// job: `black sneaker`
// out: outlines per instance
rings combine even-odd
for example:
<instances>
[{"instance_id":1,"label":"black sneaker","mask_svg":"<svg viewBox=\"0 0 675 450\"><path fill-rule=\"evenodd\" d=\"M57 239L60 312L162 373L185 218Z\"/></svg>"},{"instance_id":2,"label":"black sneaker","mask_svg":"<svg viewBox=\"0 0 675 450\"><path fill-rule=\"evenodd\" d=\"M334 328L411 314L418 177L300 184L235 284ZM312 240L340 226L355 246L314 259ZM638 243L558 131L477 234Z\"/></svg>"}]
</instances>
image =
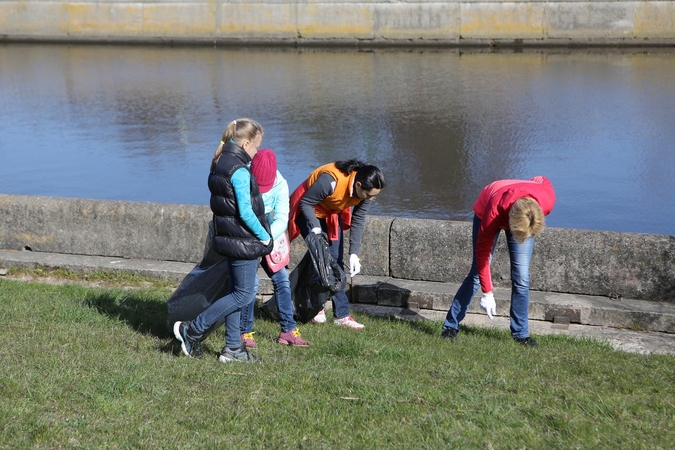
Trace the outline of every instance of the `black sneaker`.
<instances>
[{"instance_id":1,"label":"black sneaker","mask_svg":"<svg viewBox=\"0 0 675 450\"><path fill-rule=\"evenodd\" d=\"M233 350L226 347L223 348L219 357L219 361L224 363L235 362L257 362L262 361L262 358L253 355L249 352L244 343L239 349Z\"/></svg>"},{"instance_id":2,"label":"black sneaker","mask_svg":"<svg viewBox=\"0 0 675 450\"><path fill-rule=\"evenodd\" d=\"M522 345L527 346L538 346L538 345L537 341L530 337L520 338L515 338L514 336L514 340Z\"/></svg>"},{"instance_id":3,"label":"black sneaker","mask_svg":"<svg viewBox=\"0 0 675 450\"><path fill-rule=\"evenodd\" d=\"M188 331L188 326L187 322L183 322L178 321L174 325L173 329L175 337L181 342L181 348L183 353L187 356L194 358L201 358L203 355L199 340L189 336Z\"/></svg>"},{"instance_id":4,"label":"black sneaker","mask_svg":"<svg viewBox=\"0 0 675 450\"><path fill-rule=\"evenodd\" d=\"M449 340L455 339L458 333L458 330L451 328L447 328L442 331L441 336L442 338L447 339L451 339Z\"/></svg>"}]
</instances>

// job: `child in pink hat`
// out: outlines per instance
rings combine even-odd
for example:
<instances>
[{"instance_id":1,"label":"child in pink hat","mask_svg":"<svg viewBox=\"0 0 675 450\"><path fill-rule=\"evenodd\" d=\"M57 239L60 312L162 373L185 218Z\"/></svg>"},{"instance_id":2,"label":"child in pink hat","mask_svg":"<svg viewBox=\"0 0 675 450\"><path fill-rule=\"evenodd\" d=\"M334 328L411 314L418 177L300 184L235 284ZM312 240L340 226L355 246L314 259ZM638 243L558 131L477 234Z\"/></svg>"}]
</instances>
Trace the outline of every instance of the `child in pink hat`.
<instances>
[{"instance_id":1,"label":"child in pink hat","mask_svg":"<svg viewBox=\"0 0 675 450\"><path fill-rule=\"evenodd\" d=\"M286 181L277 169L276 155L271 149L259 149L251 163L251 173L256 178L265 207L265 213L270 224L271 233L274 240L278 239L286 233L289 215L289 189ZM280 319L281 331L277 343L299 347L308 347L309 343L302 338L294 320L289 275L285 267L281 267L276 270L263 257L261 265L273 283ZM241 325L242 341L250 348L258 347L253 337L253 316L255 297L249 304L241 309ZM256 278L256 292L260 281Z\"/></svg>"}]
</instances>

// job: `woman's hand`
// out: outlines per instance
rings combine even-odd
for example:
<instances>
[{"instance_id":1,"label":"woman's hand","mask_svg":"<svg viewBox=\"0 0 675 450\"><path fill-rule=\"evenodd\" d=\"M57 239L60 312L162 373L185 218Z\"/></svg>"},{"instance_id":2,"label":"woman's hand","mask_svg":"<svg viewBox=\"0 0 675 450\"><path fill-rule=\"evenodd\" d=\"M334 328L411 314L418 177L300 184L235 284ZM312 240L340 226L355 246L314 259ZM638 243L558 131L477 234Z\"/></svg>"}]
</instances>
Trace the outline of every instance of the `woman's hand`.
<instances>
[{"instance_id":1,"label":"woman's hand","mask_svg":"<svg viewBox=\"0 0 675 450\"><path fill-rule=\"evenodd\" d=\"M480 301L480 305L486 312L490 320L492 320L494 315L496 315L496 303L494 299L494 296L492 292L483 293L482 297Z\"/></svg>"},{"instance_id":2,"label":"woman's hand","mask_svg":"<svg viewBox=\"0 0 675 450\"><path fill-rule=\"evenodd\" d=\"M354 254L350 254L350 276L353 277L360 272L361 269L360 262L358 255Z\"/></svg>"}]
</instances>

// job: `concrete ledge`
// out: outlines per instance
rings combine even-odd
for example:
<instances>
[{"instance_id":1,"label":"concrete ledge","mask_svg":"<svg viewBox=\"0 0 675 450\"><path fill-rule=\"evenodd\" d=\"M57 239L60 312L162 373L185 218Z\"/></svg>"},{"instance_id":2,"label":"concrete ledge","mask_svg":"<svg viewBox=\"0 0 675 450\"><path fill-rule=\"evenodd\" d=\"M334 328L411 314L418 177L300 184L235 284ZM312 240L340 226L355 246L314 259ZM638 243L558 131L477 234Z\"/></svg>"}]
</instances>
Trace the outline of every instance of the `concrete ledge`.
<instances>
[{"instance_id":1,"label":"concrete ledge","mask_svg":"<svg viewBox=\"0 0 675 450\"><path fill-rule=\"evenodd\" d=\"M179 284L188 273L196 266L192 263L119 258L111 257L93 256L47 253L26 251L0 250L0 268L6 269L13 267L33 269L34 268L58 268L72 271L78 273L90 273L100 271L114 271L122 273L134 274L164 280L172 281ZM272 283L263 270L259 268L260 288L260 295L270 295L274 292Z\"/></svg>"},{"instance_id":2,"label":"concrete ledge","mask_svg":"<svg viewBox=\"0 0 675 450\"><path fill-rule=\"evenodd\" d=\"M0 195L0 248L18 250L29 249L34 251L84 255L185 262L198 262L201 258L208 229L208 223L212 215L208 206L169 204L145 202L109 201L55 197L23 196Z\"/></svg>"},{"instance_id":3,"label":"concrete ledge","mask_svg":"<svg viewBox=\"0 0 675 450\"><path fill-rule=\"evenodd\" d=\"M675 304L669 303L629 299L613 300L606 297L531 291L529 316L530 320L555 321L559 322L675 333ZM445 315L460 284L404 280L382 277L358 276L352 279L351 292L352 303L403 308L415 311L440 311ZM508 317L510 306L510 289L498 288L494 290L498 316ZM484 314L478 303L479 294L469 307L469 313Z\"/></svg>"},{"instance_id":4,"label":"concrete ledge","mask_svg":"<svg viewBox=\"0 0 675 450\"><path fill-rule=\"evenodd\" d=\"M190 263L165 261L159 261L136 259L129 259L110 257L44 253L28 251L22 251L0 250L0 268L18 267L23 268L59 268L80 273L88 273L103 270L131 273L179 283L195 265Z\"/></svg>"},{"instance_id":5,"label":"concrete ledge","mask_svg":"<svg viewBox=\"0 0 675 450\"><path fill-rule=\"evenodd\" d=\"M550 323L577 324L660 332L675 333L675 304L636 300L612 300L605 297L576 295L531 291L529 319ZM348 293L355 308L367 306L405 310L409 316L422 315L434 315L439 320L443 320L459 285L451 283L425 282L359 275L353 278ZM195 266L191 263L61 254L22 251L0 250L0 268L18 267L35 268L60 268L84 273L102 270L110 270L174 281L177 285ZM510 302L510 289L495 289L498 317L507 320ZM259 295L270 296L273 292L271 280L259 269L260 286ZM472 314L485 315L475 300L468 311Z\"/></svg>"},{"instance_id":6,"label":"concrete ledge","mask_svg":"<svg viewBox=\"0 0 675 450\"><path fill-rule=\"evenodd\" d=\"M675 240L674 236L558 228L549 227L536 239L530 268L531 288L535 290L660 301L675 301ZM467 222L399 218L392 222L390 240L390 276L399 279L452 283L461 283L471 267L471 224ZM496 287L510 287L510 265L504 233L500 233L491 268L493 282Z\"/></svg>"},{"instance_id":7,"label":"concrete ledge","mask_svg":"<svg viewBox=\"0 0 675 450\"><path fill-rule=\"evenodd\" d=\"M530 333L538 337L544 335L563 335L576 338L593 339L610 344L614 349L631 353L648 354L675 355L675 335L666 333L634 331L609 327L572 324L565 326L545 321L530 320L529 325ZM394 317L399 319L412 321L420 320L444 321L445 312L433 310L421 310L417 311L404 308L357 304L352 306L353 311L375 317ZM469 326L500 329L509 330L509 319L505 317L497 317L490 321L485 314L468 313L461 326ZM456 342L447 342L447 345L461 345L462 334L461 331Z\"/></svg>"}]
</instances>

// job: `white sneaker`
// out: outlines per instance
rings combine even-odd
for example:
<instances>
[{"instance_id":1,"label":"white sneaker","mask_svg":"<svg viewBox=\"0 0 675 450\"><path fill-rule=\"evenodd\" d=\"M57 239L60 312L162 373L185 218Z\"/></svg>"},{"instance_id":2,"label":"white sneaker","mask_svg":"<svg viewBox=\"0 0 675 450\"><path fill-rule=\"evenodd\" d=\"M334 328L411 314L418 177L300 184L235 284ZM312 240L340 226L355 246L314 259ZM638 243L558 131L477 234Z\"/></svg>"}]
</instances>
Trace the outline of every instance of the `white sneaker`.
<instances>
[{"instance_id":1,"label":"white sneaker","mask_svg":"<svg viewBox=\"0 0 675 450\"><path fill-rule=\"evenodd\" d=\"M366 326L357 322L350 316L348 316L343 318L334 320L334 324L341 326L344 326L353 329L358 329L356 330L362 329Z\"/></svg>"},{"instance_id":2,"label":"white sneaker","mask_svg":"<svg viewBox=\"0 0 675 450\"><path fill-rule=\"evenodd\" d=\"M327 319L325 314L325 310L323 308L312 320L313 323L326 323Z\"/></svg>"}]
</instances>

